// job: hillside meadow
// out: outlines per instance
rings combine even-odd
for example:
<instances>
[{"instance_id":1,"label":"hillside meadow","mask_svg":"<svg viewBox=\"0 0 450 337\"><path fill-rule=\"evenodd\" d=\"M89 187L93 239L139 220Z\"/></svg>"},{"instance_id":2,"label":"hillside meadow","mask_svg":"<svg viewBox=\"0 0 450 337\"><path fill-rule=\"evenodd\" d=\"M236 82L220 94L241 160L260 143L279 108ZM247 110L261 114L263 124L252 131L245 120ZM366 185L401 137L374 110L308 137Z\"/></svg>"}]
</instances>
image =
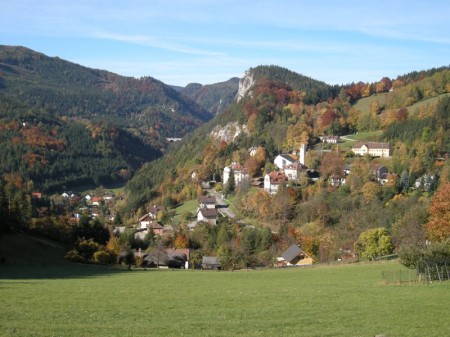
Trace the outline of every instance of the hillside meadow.
<instances>
[{"instance_id":1,"label":"hillside meadow","mask_svg":"<svg viewBox=\"0 0 450 337\"><path fill-rule=\"evenodd\" d=\"M446 336L450 330L448 315L450 308L450 283L386 285L382 280L382 272L405 270L397 261L381 263L323 266L301 269L272 269L228 272L191 270L124 270L98 266L61 264L57 266L4 265L0 267L0 336L229 336L373 336L379 334L390 336Z\"/></svg>"}]
</instances>

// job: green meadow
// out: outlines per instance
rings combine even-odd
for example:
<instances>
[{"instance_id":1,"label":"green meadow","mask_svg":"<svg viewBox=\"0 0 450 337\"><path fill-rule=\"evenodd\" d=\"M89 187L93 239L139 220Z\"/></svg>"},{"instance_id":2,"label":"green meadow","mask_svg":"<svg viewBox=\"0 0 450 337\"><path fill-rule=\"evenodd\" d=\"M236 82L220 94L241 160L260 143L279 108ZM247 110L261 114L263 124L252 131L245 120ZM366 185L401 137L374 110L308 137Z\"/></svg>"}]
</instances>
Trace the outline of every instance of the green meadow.
<instances>
[{"instance_id":1,"label":"green meadow","mask_svg":"<svg viewBox=\"0 0 450 337\"><path fill-rule=\"evenodd\" d=\"M385 284L381 278L382 272L404 269L397 261L379 263L326 266L316 266L309 268L252 270L235 272L188 270L124 270L106 267L62 263L58 265L0 265L0 336L102 336L107 337L148 336L371 336L382 334L389 336L448 336L450 331L450 283L417 284Z\"/></svg>"}]
</instances>

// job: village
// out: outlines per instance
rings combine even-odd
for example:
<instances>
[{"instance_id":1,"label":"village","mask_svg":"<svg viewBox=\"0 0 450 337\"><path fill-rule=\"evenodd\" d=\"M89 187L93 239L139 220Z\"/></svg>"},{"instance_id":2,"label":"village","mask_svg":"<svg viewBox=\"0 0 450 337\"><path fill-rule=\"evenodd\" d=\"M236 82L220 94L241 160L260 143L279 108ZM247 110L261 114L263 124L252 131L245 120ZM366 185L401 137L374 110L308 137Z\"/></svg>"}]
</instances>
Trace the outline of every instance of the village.
<instances>
[{"instance_id":1,"label":"village","mask_svg":"<svg viewBox=\"0 0 450 337\"><path fill-rule=\"evenodd\" d=\"M199 196L197 206L189 218L180 223L180 218L174 219L174 210L167 206L154 204L149 205L141 216L137 212L134 221L123 224L116 205L124 199L123 194L116 195L113 191L101 189L85 195L80 195L71 191L66 191L52 199L52 205L72 209L72 217L68 220L75 225L82 217L99 218L105 223L112 234L118 237L122 235L131 235L135 247L133 255L140 260L139 266L144 267L173 268L192 268L221 269L219 256L202 256L202 261L194 266L189 265L191 249L185 244L181 248L167 242L169 237L171 241L182 229L193 232L199 224L215 226L221 218L229 218L241 226L255 227L244 222L230 209L224 187L233 184L235 188L256 189L261 190L271 196L276 195L281 186L295 186L301 188L302 184L314 184L323 178L319 170L306 167L307 146L303 143L299 150L276 155L272 162L275 170L266 173L263 177L251 177L247 169L240 162L234 162L223 168L220 189L215 188L216 181L201 182L203 193ZM274 267L310 266L316 261L296 244L292 244L272 262ZM374 142L359 142L351 147L352 156L360 157L367 156L374 158L389 158L391 150L389 144ZM372 180L381 186L396 183L400 177L389 172L386 166L375 162L370 165ZM344 164L339 172L335 172L327 177L326 184L334 188L345 185L352 168L352 164ZM413 183L415 188L429 188L433 182L434 177L425 175ZM337 152L340 138L336 136L323 136L321 142L335 145ZM153 242L166 242L165 245L159 244L156 250L147 251L143 242L148 242L149 238ZM37 207L38 216L44 217L49 207ZM256 154L258 147L251 147L248 151L250 157ZM39 200L43 197L37 192L33 194L33 199ZM355 254L350 249L347 253L347 258L354 258ZM194 180L197 176L195 170L191 175ZM124 259L124 254L119 260Z\"/></svg>"}]
</instances>

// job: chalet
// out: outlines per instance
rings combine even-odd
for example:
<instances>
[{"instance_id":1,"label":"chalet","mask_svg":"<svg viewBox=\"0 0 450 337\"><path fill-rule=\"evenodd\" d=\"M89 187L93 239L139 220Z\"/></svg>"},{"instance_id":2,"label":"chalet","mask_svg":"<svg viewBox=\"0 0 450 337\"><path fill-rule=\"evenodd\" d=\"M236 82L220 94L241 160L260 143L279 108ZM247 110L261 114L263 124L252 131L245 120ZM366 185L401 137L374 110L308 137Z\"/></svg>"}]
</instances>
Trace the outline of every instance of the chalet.
<instances>
[{"instance_id":1,"label":"chalet","mask_svg":"<svg viewBox=\"0 0 450 337\"><path fill-rule=\"evenodd\" d=\"M269 174L266 174L264 178L264 189L267 193L272 194L278 193L277 192L281 184L285 184L287 180L287 178L284 172L278 171L274 171Z\"/></svg>"},{"instance_id":2,"label":"chalet","mask_svg":"<svg viewBox=\"0 0 450 337\"><path fill-rule=\"evenodd\" d=\"M244 167L240 164L236 162L233 162L230 166L226 166L224 169L223 176L223 184L226 184L228 181L231 173L233 173L235 184L237 186L244 181L248 181L249 179L249 174L246 168Z\"/></svg>"},{"instance_id":3,"label":"chalet","mask_svg":"<svg viewBox=\"0 0 450 337\"><path fill-rule=\"evenodd\" d=\"M277 258L277 266L310 266L315 262L312 258L297 245L293 244L284 252L283 252L282 256Z\"/></svg>"},{"instance_id":4,"label":"chalet","mask_svg":"<svg viewBox=\"0 0 450 337\"><path fill-rule=\"evenodd\" d=\"M205 196L200 196L199 201L199 208L204 209L215 209L216 207L216 197L212 195L207 195Z\"/></svg>"},{"instance_id":5,"label":"chalet","mask_svg":"<svg viewBox=\"0 0 450 337\"><path fill-rule=\"evenodd\" d=\"M274 163L280 170L284 170L284 169L288 164L292 164L298 161L298 157L296 155L290 154L280 154L274 159Z\"/></svg>"},{"instance_id":6,"label":"chalet","mask_svg":"<svg viewBox=\"0 0 450 337\"><path fill-rule=\"evenodd\" d=\"M197 221L201 222L205 222L216 226L218 214L216 209L204 208L199 208L197 214Z\"/></svg>"},{"instance_id":7,"label":"chalet","mask_svg":"<svg viewBox=\"0 0 450 337\"><path fill-rule=\"evenodd\" d=\"M369 155L373 157L389 157L390 155L390 146L388 143L376 142L359 142L352 147L352 151L356 154L363 156L365 155Z\"/></svg>"},{"instance_id":8,"label":"chalet","mask_svg":"<svg viewBox=\"0 0 450 337\"><path fill-rule=\"evenodd\" d=\"M139 224L141 229L146 228L153 220L153 218L149 215L151 214L146 214L144 215L138 219Z\"/></svg>"}]
</instances>

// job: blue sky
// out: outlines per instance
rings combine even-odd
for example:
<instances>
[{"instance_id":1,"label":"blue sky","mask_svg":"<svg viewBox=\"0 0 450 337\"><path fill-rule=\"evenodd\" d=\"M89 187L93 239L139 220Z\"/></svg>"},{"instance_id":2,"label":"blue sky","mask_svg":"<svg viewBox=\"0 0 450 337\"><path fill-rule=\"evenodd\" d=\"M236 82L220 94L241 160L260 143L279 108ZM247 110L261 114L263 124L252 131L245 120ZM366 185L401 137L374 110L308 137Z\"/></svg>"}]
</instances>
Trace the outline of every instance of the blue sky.
<instances>
[{"instance_id":1,"label":"blue sky","mask_svg":"<svg viewBox=\"0 0 450 337\"><path fill-rule=\"evenodd\" d=\"M55 56L90 67L104 69L123 75L136 77L152 76L168 84L183 85L193 82L207 84L225 81L234 76L241 77L245 70L262 64L282 66L299 73L332 84L344 84L357 81L374 82L385 76L392 78L416 70L422 70L450 64L450 1L417 1L389 0L370 1L236 0L160 0L149 1L139 0L58 0L33 1L15 0L3 2L0 12L0 44L24 46L51 56Z\"/></svg>"}]
</instances>

